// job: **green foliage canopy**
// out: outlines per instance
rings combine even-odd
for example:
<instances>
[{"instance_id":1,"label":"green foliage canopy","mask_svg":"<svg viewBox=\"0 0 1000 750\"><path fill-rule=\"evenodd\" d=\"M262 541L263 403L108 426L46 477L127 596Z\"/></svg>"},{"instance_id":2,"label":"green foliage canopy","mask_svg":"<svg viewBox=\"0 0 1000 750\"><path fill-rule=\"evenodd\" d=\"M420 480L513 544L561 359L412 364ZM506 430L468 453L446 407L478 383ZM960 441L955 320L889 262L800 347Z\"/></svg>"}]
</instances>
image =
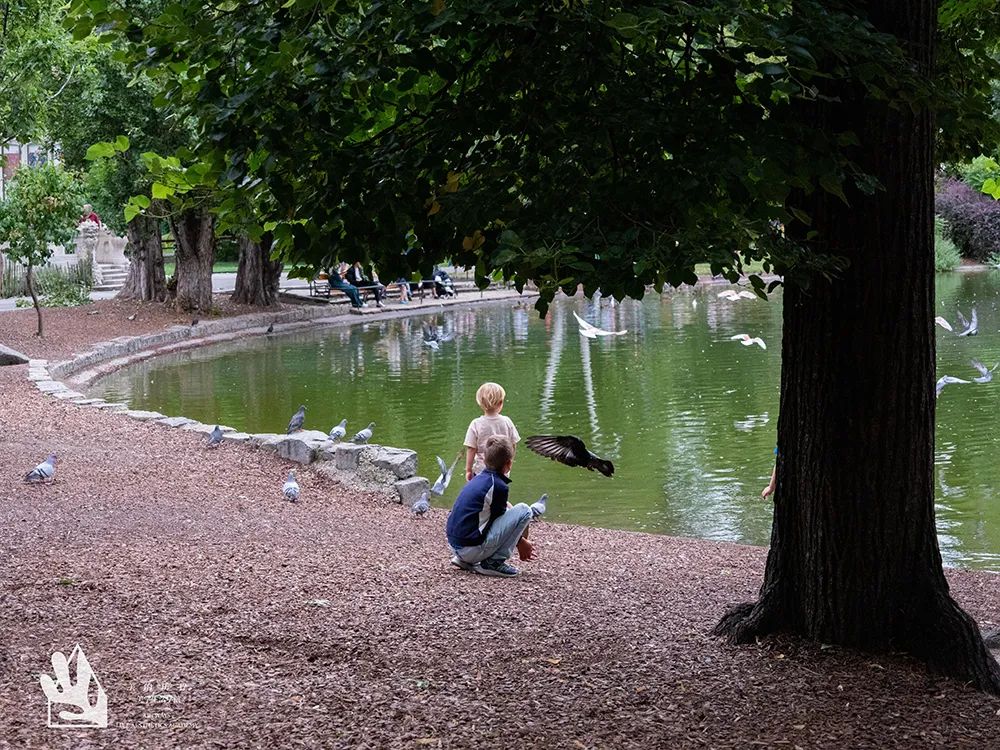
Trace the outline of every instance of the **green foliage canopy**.
<instances>
[{"instance_id":1,"label":"green foliage canopy","mask_svg":"<svg viewBox=\"0 0 1000 750\"><path fill-rule=\"evenodd\" d=\"M390 275L426 271L443 256L476 268L481 280L496 268L519 285L533 279L541 289L543 306L560 287L641 297L646 286L694 282L697 261L735 279L745 262L756 260L791 279L836 269L836 260L808 252L811 217L790 207L789 196L822 190L843 198L847 184L869 194L879 187L857 164L858 133L815 131L802 117L803 108L836 101L844 85L905 107L935 94L914 82L893 39L879 34L847 3L710 0L704 3L483 0L400 3L302 0L204 3L178 0L149 16L100 0L74 0L71 16L81 34L98 27L127 45L127 56L159 85L158 103L198 122L198 146L176 154L189 174L181 184L210 184L220 191L220 226L251 223L253 236L271 230L286 260L310 269L332 255L372 260ZM974 24L976 9L945 2L950 29ZM972 104L981 100L982 81L973 76L959 92ZM793 244L773 229L779 221L802 241ZM162 161L176 177L179 166Z\"/></svg>"},{"instance_id":2,"label":"green foliage canopy","mask_svg":"<svg viewBox=\"0 0 1000 750\"><path fill-rule=\"evenodd\" d=\"M52 254L50 244L67 245L73 237L80 217L83 198L78 182L73 174L55 165L47 164L34 168L20 168L9 189L7 199L0 203L0 243L10 243L5 252L12 259L25 265L42 266Z\"/></svg>"}]
</instances>

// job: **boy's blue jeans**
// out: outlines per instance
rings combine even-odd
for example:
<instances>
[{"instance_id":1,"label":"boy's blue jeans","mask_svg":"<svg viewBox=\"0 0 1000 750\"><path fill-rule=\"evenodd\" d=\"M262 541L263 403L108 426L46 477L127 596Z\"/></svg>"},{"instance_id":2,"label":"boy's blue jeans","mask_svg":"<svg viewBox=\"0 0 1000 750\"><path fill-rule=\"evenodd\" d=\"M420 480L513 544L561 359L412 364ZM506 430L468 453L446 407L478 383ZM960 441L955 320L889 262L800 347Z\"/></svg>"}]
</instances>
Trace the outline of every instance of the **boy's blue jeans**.
<instances>
[{"instance_id":1,"label":"boy's blue jeans","mask_svg":"<svg viewBox=\"0 0 1000 750\"><path fill-rule=\"evenodd\" d=\"M512 556L515 546L532 518L532 511L526 503L519 503L494 520L489 529L483 544L458 548L451 546L457 557L464 562L473 564L488 560L504 562Z\"/></svg>"}]
</instances>

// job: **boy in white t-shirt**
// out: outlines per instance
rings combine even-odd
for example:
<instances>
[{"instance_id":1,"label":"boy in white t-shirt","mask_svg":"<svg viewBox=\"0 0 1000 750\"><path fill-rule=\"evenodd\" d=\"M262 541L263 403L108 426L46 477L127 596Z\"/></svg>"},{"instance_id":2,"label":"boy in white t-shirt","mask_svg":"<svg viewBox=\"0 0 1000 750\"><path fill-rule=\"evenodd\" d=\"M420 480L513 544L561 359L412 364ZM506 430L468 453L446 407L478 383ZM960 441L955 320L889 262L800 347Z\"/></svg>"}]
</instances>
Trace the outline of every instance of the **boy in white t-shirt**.
<instances>
[{"instance_id":1,"label":"boy in white t-shirt","mask_svg":"<svg viewBox=\"0 0 1000 750\"><path fill-rule=\"evenodd\" d=\"M508 438L516 450L516 445L521 439L517 429L509 418L500 414L506 395L503 387L496 383L488 382L481 385L476 393L477 403L484 412L483 416L472 420L467 431L464 442L466 449L466 480L470 481L485 468L484 458L487 439L493 435L502 435Z\"/></svg>"}]
</instances>

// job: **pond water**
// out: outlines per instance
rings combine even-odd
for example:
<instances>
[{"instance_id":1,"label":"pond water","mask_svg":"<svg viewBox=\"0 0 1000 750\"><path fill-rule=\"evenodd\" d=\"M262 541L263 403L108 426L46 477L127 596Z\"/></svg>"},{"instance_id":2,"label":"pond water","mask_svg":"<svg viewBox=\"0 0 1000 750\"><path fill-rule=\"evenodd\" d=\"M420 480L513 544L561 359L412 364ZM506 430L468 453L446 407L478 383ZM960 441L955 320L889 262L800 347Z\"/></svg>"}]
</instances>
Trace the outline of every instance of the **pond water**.
<instances>
[{"instance_id":1,"label":"pond water","mask_svg":"<svg viewBox=\"0 0 1000 750\"><path fill-rule=\"evenodd\" d=\"M764 545L770 540L771 503L758 497L771 472L777 420L781 326L780 291L771 301L719 299L720 286L708 285L616 305L579 298L558 300L544 321L526 302L457 310L350 326L334 326L280 336L259 337L158 357L111 374L89 388L92 395L251 432L283 432L298 404L307 404L306 428L327 430L347 416L349 435L374 420L377 424L373 441L417 450L422 474L436 477L435 454L451 461L460 450L468 422L480 414L473 395L481 382L494 379L508 390L505 410L523 434L577 434L597 454L615 461L615 478L555 464L522 448L515 459L511 499L530 502L549 492L549 520ZM1000 442L992 418L1000 404L1000 369L994 383L947 386L938 402L937 451L937 515L942 551L947 563L1000 571ZM967 314L977 306L980 336L961 338L938 328L938 372L971 379L973 356L991 367L1000 361L1000 273L992 272L938 275L938 311L955 324L955 307ZM579 335L573 312L604 329L628 331L627 335L590 340ZM429 323L456 334L434 352L422 343L421 328ZM460 461L454 481L437 505L450 506L463 481ZM742 332L764 339L767 350L729 339Z\"/></svg>"}]
</instances>

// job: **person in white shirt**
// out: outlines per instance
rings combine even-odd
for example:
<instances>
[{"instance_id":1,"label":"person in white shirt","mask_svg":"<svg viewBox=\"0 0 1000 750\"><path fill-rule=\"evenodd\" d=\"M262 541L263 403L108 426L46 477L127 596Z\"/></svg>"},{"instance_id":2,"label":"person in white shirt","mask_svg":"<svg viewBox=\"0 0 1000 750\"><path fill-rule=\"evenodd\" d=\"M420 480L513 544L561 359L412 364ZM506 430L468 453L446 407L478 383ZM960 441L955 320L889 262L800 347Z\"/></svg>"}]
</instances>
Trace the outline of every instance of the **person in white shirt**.
<instances>
[{"instance_id":1,"label":"person in white shirt","mask_svg":"<svg viewBox=\"0 0 1000 750\"><path fill-rule=\"evenodd\" d=\"M488 382L481 385L476 393L476 399L484 415L475 419L469 425L464 442L466 450L466 480L469 481L485 468L484 458L487 439L493 435L502 435L508 438L516 450L516 445L521 439L516 427L510 419L500 413L503 407L506 394L504 388L496 383Z\"/></svg>"}]
</instances>

